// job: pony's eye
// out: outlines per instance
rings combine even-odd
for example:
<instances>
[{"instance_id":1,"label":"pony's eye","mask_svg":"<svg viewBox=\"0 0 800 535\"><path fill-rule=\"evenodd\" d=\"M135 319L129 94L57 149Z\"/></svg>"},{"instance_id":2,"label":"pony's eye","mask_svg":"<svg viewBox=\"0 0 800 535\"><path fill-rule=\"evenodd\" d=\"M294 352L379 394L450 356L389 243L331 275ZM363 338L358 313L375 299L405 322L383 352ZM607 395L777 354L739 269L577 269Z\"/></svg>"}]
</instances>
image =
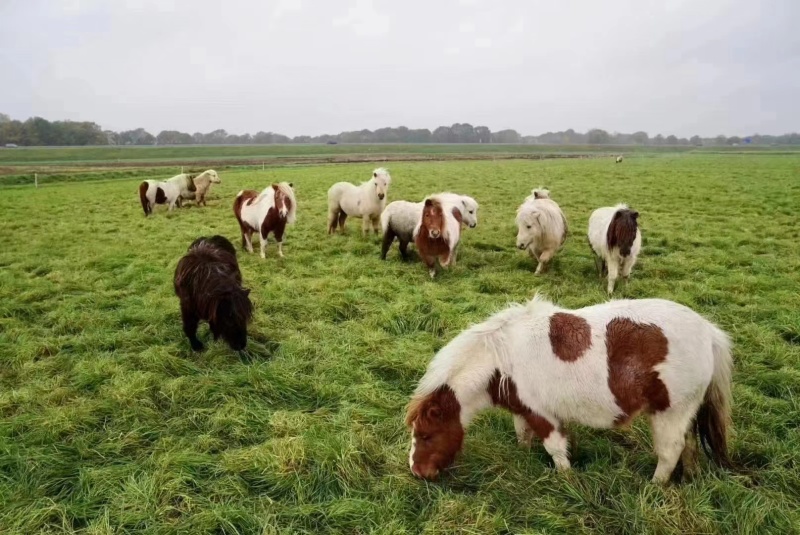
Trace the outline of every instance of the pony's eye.
<instances>
[{"instance_id":1,"label":"pony's eye","mask_svg":"<svg viewBox=\"0 0 800 535\"><path fill-rule=\"evenodd\" d=\"M471 210L470 209L469 214L473 214L475 212Z\"/></svg>"},{"instance_id":2,"label":"pony's eye","mask_svg":"<svg viewBox=\"0 0 800 535\"><path fill-rule=\"evenodd\" d=\"M423 441L427 441L430 439L430 435L426 434L422 434L418 436L418 439Z\"/></svg>"},{"instance_id":3,"label":"pony's eye","mask_svg":"<svg viewBox=\"0 0 800 535\"><path fill-rule=\"evenodd\" d=\"M530 229L532 228L531 225L527 225L527 228Z\"/></svg>"}]
</instances>

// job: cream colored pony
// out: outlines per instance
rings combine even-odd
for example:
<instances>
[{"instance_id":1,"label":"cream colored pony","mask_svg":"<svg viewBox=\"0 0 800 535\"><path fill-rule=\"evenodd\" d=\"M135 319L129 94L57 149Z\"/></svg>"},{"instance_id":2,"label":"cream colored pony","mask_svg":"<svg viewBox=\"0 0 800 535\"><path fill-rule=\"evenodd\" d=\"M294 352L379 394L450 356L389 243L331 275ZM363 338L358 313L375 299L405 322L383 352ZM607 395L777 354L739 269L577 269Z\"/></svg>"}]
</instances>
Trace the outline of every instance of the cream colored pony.
<instances>
[{"instance_id":1,"label":"cream colored pony","mask_svg":"<svg viewBox=\"0 0 800 535\"><path fill-rule=\"evenodd\" d=\"M344 231L346 218L350 216L362 218L362 232L365 237L368 233L371 226L377 235L380 228L380 216L385 208L391 177L388 171L384 168L378 168L373 171L372 178L358 186L347 182L340 182L333 185L328 191L328 234L334 233L337 227Z\"/></svg>"}]
</instances>

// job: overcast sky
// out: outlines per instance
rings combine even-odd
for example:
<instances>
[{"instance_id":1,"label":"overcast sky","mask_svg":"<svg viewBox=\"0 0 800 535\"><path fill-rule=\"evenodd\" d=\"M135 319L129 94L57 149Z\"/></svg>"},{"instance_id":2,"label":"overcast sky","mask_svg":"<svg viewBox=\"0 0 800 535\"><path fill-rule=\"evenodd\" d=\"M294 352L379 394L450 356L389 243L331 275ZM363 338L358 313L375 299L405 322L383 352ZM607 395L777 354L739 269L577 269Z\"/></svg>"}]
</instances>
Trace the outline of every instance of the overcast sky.
<instances>
[{"instance_id":1,"label":"overcast sky","mask_svg":"<svg viewBox=\"0 0 800 535\"><path fill-rule=\"evenodd\" d=\"M164 129L207 132L220 127L237 134L262 130L297 135L402 125L422 129L462 122L534 134L570 128L581 131L596 127L619 132L647 131L651 135L779 134L800 129L800 0L270 0L0 0L0 111L20 120L35 115L51 119L91 120L115 131L143 126L155 134Z\"/></svg>"}]
</instances>

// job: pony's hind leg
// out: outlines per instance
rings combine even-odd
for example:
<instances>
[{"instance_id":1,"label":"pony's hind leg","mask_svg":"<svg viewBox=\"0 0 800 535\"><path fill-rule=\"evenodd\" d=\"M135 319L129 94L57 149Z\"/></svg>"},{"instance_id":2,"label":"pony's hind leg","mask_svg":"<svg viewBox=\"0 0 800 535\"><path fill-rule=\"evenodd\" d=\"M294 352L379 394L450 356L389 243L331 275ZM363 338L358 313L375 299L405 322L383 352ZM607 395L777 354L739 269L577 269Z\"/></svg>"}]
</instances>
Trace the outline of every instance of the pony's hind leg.
<instances>
[{"instance_id":1,"label":"pony's hind leg","mask_svg":"<svg viewBox=\"0 0 800 535\"><path fill-rule=\"evenodd\" d=\"M385 260L388 252L396 236L394 232L390 226L383 236L381 252L381 259Z\"/></svg>"},{"instance_id":2,"label":"pony's hind leg","mask_svg":"<svg viewBox=\"0 0 800 535\"><path fill-rule=\"evenodd\" d=\"M253 254L252 237L252 231L246 230L242 230L242 238L243 246L249 253Z\"/></svg>"},{"instance_id":3,"label":"pony's hind leg","mask_svg":"<svg viewBox=\"0 0 800 535\"><path fill-rule=\"evenodd\" d=\"M372 223L374 232L376 235L380 234L380 226L381 228L380 221L380 217L379 215L377 216L372 218Z\"/></svg>"},{"instance_id":4,"label":"pony's hind leg","mask_svg":"<svg viewBox=\"0 0 800 535\"><path fill-rule=\"evenodd\" d=\"M408 249L409 242L399 239L399 248L402 259L405 261L409 260L409 256Z\"/></svg>"},{"instance_id":5,"label":"pony's hind leg","mask_svg":"<svg viewBox=\"0 0 800 535\"><path fill-rule=\"evenodd\" d=\"M328 234L332 234L336 231L337 225L339 221L340 216L340 212L337 210L329 210L328 219Z\"/></svg>"},{"instance_id":6,"label":"pony's hind leg","mask_svg":"<svg viewBox=\"0 0 800 535\"><path fill-rule=\"evenodd\" d=\"M672 408L655 414L650 417L655 451L658 458L658 463L652 481L656 483L664 483L668 482L686 446L686 436L693 418L700 403L692 403L688 408L684 405L680 409Z\"/></svg>"}]
</instances>

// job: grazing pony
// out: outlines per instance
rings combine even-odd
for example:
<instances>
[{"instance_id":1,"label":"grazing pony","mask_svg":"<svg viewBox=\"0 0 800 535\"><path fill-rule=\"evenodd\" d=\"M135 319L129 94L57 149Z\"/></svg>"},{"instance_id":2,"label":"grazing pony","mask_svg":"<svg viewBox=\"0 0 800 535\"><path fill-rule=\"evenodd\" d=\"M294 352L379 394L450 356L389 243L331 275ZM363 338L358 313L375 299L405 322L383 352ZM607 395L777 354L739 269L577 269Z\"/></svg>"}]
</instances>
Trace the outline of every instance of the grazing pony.
<instances>
[{"instance_id":1,"label":"grazing pony","mask_svg":"<svg viewBox=\"0 0 800 535\"><path fill-rule=\"evenodd\" d=\"M455 262L455 254L460 238L462 218L459 209L445 198L434 195L424 199L422 215L413 232L416 247L423 261L428 268L431 278L435 278L437 257L442 267L446 267Z\"/></svg>"},{"instance_id":2,"label":"grazing pony","mask_svg":"<svg viewBox=\"0 0 800 535\"><path fill-rule=\"evenodd\" d=\"M345 227L346 218L350 216L362 218L362 233L366 237L371 226L375 233L379 233L379 220L386 203L386 198L391 180L391 176L385 168L378 168L373 171L373 175L371 179L357 186L347 182L339 182L333 185L328 191L328 233L333 234L338 226L343 231Z\"/></svg>"},{"instance_id":3,"label":"grazing pony","mask_svg":"<svg viewBox=\"0 0 800 535\"><path fill-rule=\"evenodd\" d=\"M638 227L638 212L630 209L624 203L613 207L605 207L595 210L590 217L588 227L588 237L589 243L595 255L595 262L599 276L603 276L603 271L607 268L608 276L607 290L609 294L613 293L616 280L620 273L627 284L632 268L636 262L641 248L641 234Z\"/></svg>"},{"instance_id":4,"label":"grazing pony","mask_svg":"<svg viewBox=\"0 0 800 535\"><path fill-rule=\"evenodd\" d=\"M624 156L620 155L616 157L615 163L622 163L623 159L623 157Z\"/></svg>"},{"instance_id":5,"label":"grazing pony","mask_svg":"<svg viewBox=\"0 0 800 535\"><path fill-rule=\"evenodd\" d=\"M215 170L210 169L198 174L185 174L186 180L191 181L193 188L188 188L182 192L181 198L195 200L197 205L206 205L205 198L212 184L218 184L222 182L218 174Z\"/></svg>"},{"instance_id":6,"label":"grazing pony","mask_svg":"<svg viewBox=\"0 0 800 535\"><path fill-rule=\"evenodd\" d=\"M720 466L730 466L727 443L730 415L732 357L728 335L691 309L671 301L652 299L613 301L576 310L565 310L537 296L525 305L514 305L460 334L434 356L409 405L406 421L413 431L409 457L410 469L419 477L432 479L451 464L462 446L465 429L477 412L494 405L510 410L519 442L528 445L534 436L539 437L559 470L569 469L568 441L561 424L573 422L596 428L624 426L641 413L649 415L658 462L652 481L666 483L680 459L688 464L696 451L695 432L699 435L707 454Z\"/></svg>"},{"instance_id":7,"label":"grazing pony","mask_svg":"<svg viewBox=\"0 0 800 535\"><path fill-rule=\"evenodd\" d=\"M562 246L566 239L568 228L567 221L558 204L549 197L549 191L545 189L533 189L532 193L518 209L516 220L518 231L516 240L517 246L520 250L527 250L531 257L536 259L538 263L535 274L542 274L547 268L548 263Z\"/></svg>"},{"instance_id":8,"label":"grazing pony","mask_svg":"<svg viewBox=\"0 0 800 535\"><path fill-rule=\"evenodd\" d=\"M210 238L201 237L193 242L184 256L177 265L174 276L174 290L179 299L184 331L194 351L200 351L204 347L196 335L199 321L206 320L215 339L222 338L233 350L243 350L247 345L247 325L252 317L253 307L249 297L250 290L242 287L241 275L236 258L235 248L226 238L217 235Z\"/></svg>"},{"instance_id":9,"label":"grazing pony","mask_svg":"<svg viewBox=\"0 0 800 535\"><path fill-rule=\"evenodd\" d=\"M381 215L381 224L383 236L381 258L385 260L387 253L396 237L399 242L399 248L403 260L408 260L407 248L409 243L413 241L413 230L421 219L424 203L414 203L406 201L395 201L388 204ZM478 204L472 197L450 193L437 194L444 197L448 202L452 202L461 214L463 223L471 228L476 227L478 222Z\"/></svg>"},{"instance_id":10,"label":"grazing pony","mask_svg":"<svg viewBox=\"0 0 800 535\"><path fill-rule=\"evenodd\" d=\"M268 234L272 232L277 243L279 256L283 258L282 247L283 235L287 224L295 223L297 205L292 183L282 182L267 187L259 194L253 190L243 190L238 193L234 202L233 209L241 230L242 238L242 245L248 252L253 253L251 237L254 232L258 232L261 246L260 253L261 259L265 258L265 252Z\"/></svg>"},{"instance_id":11,"label":"grazing pony","mask_svg":"<svg viewBox=\"0 0 800 535\"><path fill-rule=\"evenodd\" d=\"M145 216L150 215L153 211L155 204L168 204L168 211L172 211L177 204L180 208L182 192L188 189L187 180L184 175L178 175L166 181L145 180L139 186L139 195Z\"/></svg>"}]
</instances>

